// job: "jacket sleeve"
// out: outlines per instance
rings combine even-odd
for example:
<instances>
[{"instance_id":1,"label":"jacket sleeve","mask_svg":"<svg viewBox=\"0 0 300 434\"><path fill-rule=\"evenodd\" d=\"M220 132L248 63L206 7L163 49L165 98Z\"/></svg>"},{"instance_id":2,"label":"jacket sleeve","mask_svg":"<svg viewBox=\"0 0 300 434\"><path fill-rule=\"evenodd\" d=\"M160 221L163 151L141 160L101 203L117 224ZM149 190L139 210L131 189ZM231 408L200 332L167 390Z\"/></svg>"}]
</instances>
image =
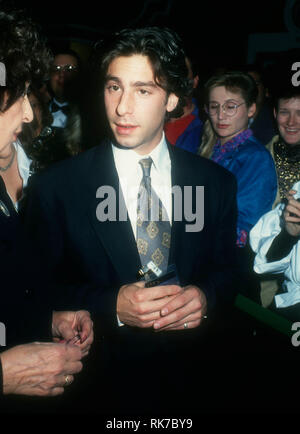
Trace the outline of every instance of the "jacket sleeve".
<instances>
[{"instance_id":1,"label":"jacket sleeve","mask_svg":"<svg viewBox=\"0 0 300 434\"><path fill-rule=\"evenodd\" d=\"M272 205L275 199L277 190L277 178L274 163L270 154L264 148L263 152L252 152L237 160L235 174L237 179L238 185L237 201L238 205L238 219L237 224L238 234L242 236L244 231L247 235L253 226L256 224L260 217L272 209Z\"/></svg>"},{"instance_id":2,"label":"jacket sleeve","mask_svg":"<svg viewBox=\"0 0 300 434\"><path fill-rule=\"evenodd\" d=\"M242 278L239 272L237 257L238 251L236 244L236 230L237 210L236 193L237 187L235 178L228 172L227 177L220 178L220 184L218 190L220 197L215 218L214 231L214 240L210 240L213 245L213 255L205 277L199 276L198 286L204 291L208 304L208 312L224 310L227 306L232 304L237 291L237 284Z\"/></svg>"},{"instance_id":3,"label":"jacket sleeve","mask_svg":"<svg viewBox=\"0 0 300 434\"><path fill-rule=\"evenodd\" d=\"M51 298L53 310L75 310L84 309L101 319L101 330L110 330L118 327L116 312L116 304L117 292L111 286L103 284L101 288L94 282L89 282L88 278L80 280L74 269L75 265L70 263L67 247L65 241L66 236L63 211L51 189L45 192L45 186L36 179L30 187L24 214L24 223L26 234L31 240L39 267L43 270L44 281L42 293Z\"/></svg>"}]
</instances>

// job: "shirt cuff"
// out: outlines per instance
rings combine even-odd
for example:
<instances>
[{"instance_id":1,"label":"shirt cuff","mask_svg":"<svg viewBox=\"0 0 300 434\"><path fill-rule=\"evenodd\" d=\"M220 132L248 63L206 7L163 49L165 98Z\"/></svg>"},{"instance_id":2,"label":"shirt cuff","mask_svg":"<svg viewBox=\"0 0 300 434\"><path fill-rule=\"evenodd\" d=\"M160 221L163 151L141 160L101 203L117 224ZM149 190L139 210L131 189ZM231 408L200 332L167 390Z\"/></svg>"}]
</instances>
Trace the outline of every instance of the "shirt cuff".
<instances>
[{"instance_id":1,"label":"shirt cuff","mask_svg":"<svg viewBox=\"0 0 300 434\"><path fill-rule=\"evenodd\" d=\"M118 315L116 315L117 317L118 326L121 327L125 325L125 324L120 321Z\"/></svg>"}]
</instances>

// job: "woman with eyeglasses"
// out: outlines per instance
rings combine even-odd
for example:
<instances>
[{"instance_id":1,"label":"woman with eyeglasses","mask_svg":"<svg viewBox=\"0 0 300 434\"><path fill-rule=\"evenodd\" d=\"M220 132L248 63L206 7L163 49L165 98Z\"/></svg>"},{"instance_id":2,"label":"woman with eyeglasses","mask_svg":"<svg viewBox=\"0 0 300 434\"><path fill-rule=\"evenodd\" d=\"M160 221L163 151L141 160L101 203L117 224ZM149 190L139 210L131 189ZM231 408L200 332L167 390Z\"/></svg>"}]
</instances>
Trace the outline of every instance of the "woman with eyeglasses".
<instances>
[{"instance_id":1,"label":"woman with eyeglasses","mask_svg":"<svg viewBox=\"0 0 300 434\"><path fill-rule=\"evenodd\" d=\"M263 214L271 209L276 195L277 187L276 173L273 161L270 153L254 136L252 132L248 127L249 120L255 113L256 108L257 88L256 83L250 75L237 71L230 71L211 77L205 85L205 109L208 116L199 153L203 156L211 159L233 173L236 177L238 184L237 204L238 208L237 235L237 247L245 247L249 231Z\"/></svg>"}]
</instances>

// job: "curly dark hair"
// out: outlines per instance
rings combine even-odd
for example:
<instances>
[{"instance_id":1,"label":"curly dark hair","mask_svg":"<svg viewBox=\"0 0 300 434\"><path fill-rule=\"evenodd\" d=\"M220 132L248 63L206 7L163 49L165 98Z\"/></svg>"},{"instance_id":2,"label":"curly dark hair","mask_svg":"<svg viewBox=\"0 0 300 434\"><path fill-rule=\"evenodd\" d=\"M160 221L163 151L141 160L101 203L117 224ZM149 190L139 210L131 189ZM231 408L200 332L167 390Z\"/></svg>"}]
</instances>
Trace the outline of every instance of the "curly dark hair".
<instances>
[{"instance_id":1,"label":"curly dark hair","mask_svg":"<svg viewBox=\"0 0 300 434\"><path fill-rule=\"evenodd\" d=\"M6 73L6 86L0 86L0 111L6 111L19 98L24 94L26 82L34 82L37 86L43 82L48 76L52 59L50 52L40 34L38 26L29 18L25 15L24 11L0 12L0 61L5 65ZM9 96L4 108L4 97L6 93Z\"/></svg>"},{"instance_id":2,"label":"curly dark hair","mask_svg":"<svg viewBox=\"0 0 300 434\"><path fill-rule=\"evenodd\" d=\"M167 94L174 93L179 99L177 106L172 112L167 114L168 117L180 117L183 113L183 108L186 103L186 97L190 96L193 89L191 80L188 77L188 72L185 60L185 54L182 40L176 32L167 28L151 27L134 29L124 29L114 35L109 41L105 40L102 49L103 54L100 68L102 77L104 80L110 63L116 58L122 56L130 56L136 54L147 56L151 63L153 70L156 84L165 90Z\"/></svg>"}]
</instances>

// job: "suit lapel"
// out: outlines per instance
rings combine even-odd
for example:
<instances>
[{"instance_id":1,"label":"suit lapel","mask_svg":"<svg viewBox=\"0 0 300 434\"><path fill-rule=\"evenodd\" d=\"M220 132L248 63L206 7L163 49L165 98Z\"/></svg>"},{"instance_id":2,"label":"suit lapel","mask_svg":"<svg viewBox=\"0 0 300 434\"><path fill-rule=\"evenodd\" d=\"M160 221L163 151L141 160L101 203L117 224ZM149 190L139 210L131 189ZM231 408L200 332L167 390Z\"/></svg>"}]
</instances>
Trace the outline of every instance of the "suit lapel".
<instances>
[{"instance_id":1,"label":"suit lapel","mask_svg":"<svg viewBox=\"0 0 300 434\"><path fill-rule=\"evenodd\" d=\"M169 260L169 264L173 264L176 263L176 243L181 235L184 225L179 221L174 221L175 212L174 201L174 193L172 196L172 219L171 238L171 242ZM171 162L171 181L172 187L177 186L181 186L180 171L177 167L177 162L174 150L172 146L168 145Z\"/></svg>"},{"instance_id":2,"label":"suit lapel","mask_svg":"<svg viewBox=\"0 0 300 434\"><path fill-rule=\"evenodd\" d=\"M97 157L98 163L93 162L89 176L91 181L91 186L95 193L95 198L91 206L89 214L90 220L96 234L107 253L112 263L116 268L116 272L119 273L122 281L132 281L136 280L136 274L141 265L131 224L128 216L121 189L120 188L121 195L119 195L119 181L110 144L106 142L99 150ZM107 191L110 192L110 197L112 201L112 206L116 208L115 219L103 221L99 221L99 212L103 209L103 201L108 204L107 195L104 198L96 197L96 192L103 186L108 187ZM123 221L119 221L120 210L121 212ZM106 213L109 210L105 208Z\"/></svg>"}]
</instances>

